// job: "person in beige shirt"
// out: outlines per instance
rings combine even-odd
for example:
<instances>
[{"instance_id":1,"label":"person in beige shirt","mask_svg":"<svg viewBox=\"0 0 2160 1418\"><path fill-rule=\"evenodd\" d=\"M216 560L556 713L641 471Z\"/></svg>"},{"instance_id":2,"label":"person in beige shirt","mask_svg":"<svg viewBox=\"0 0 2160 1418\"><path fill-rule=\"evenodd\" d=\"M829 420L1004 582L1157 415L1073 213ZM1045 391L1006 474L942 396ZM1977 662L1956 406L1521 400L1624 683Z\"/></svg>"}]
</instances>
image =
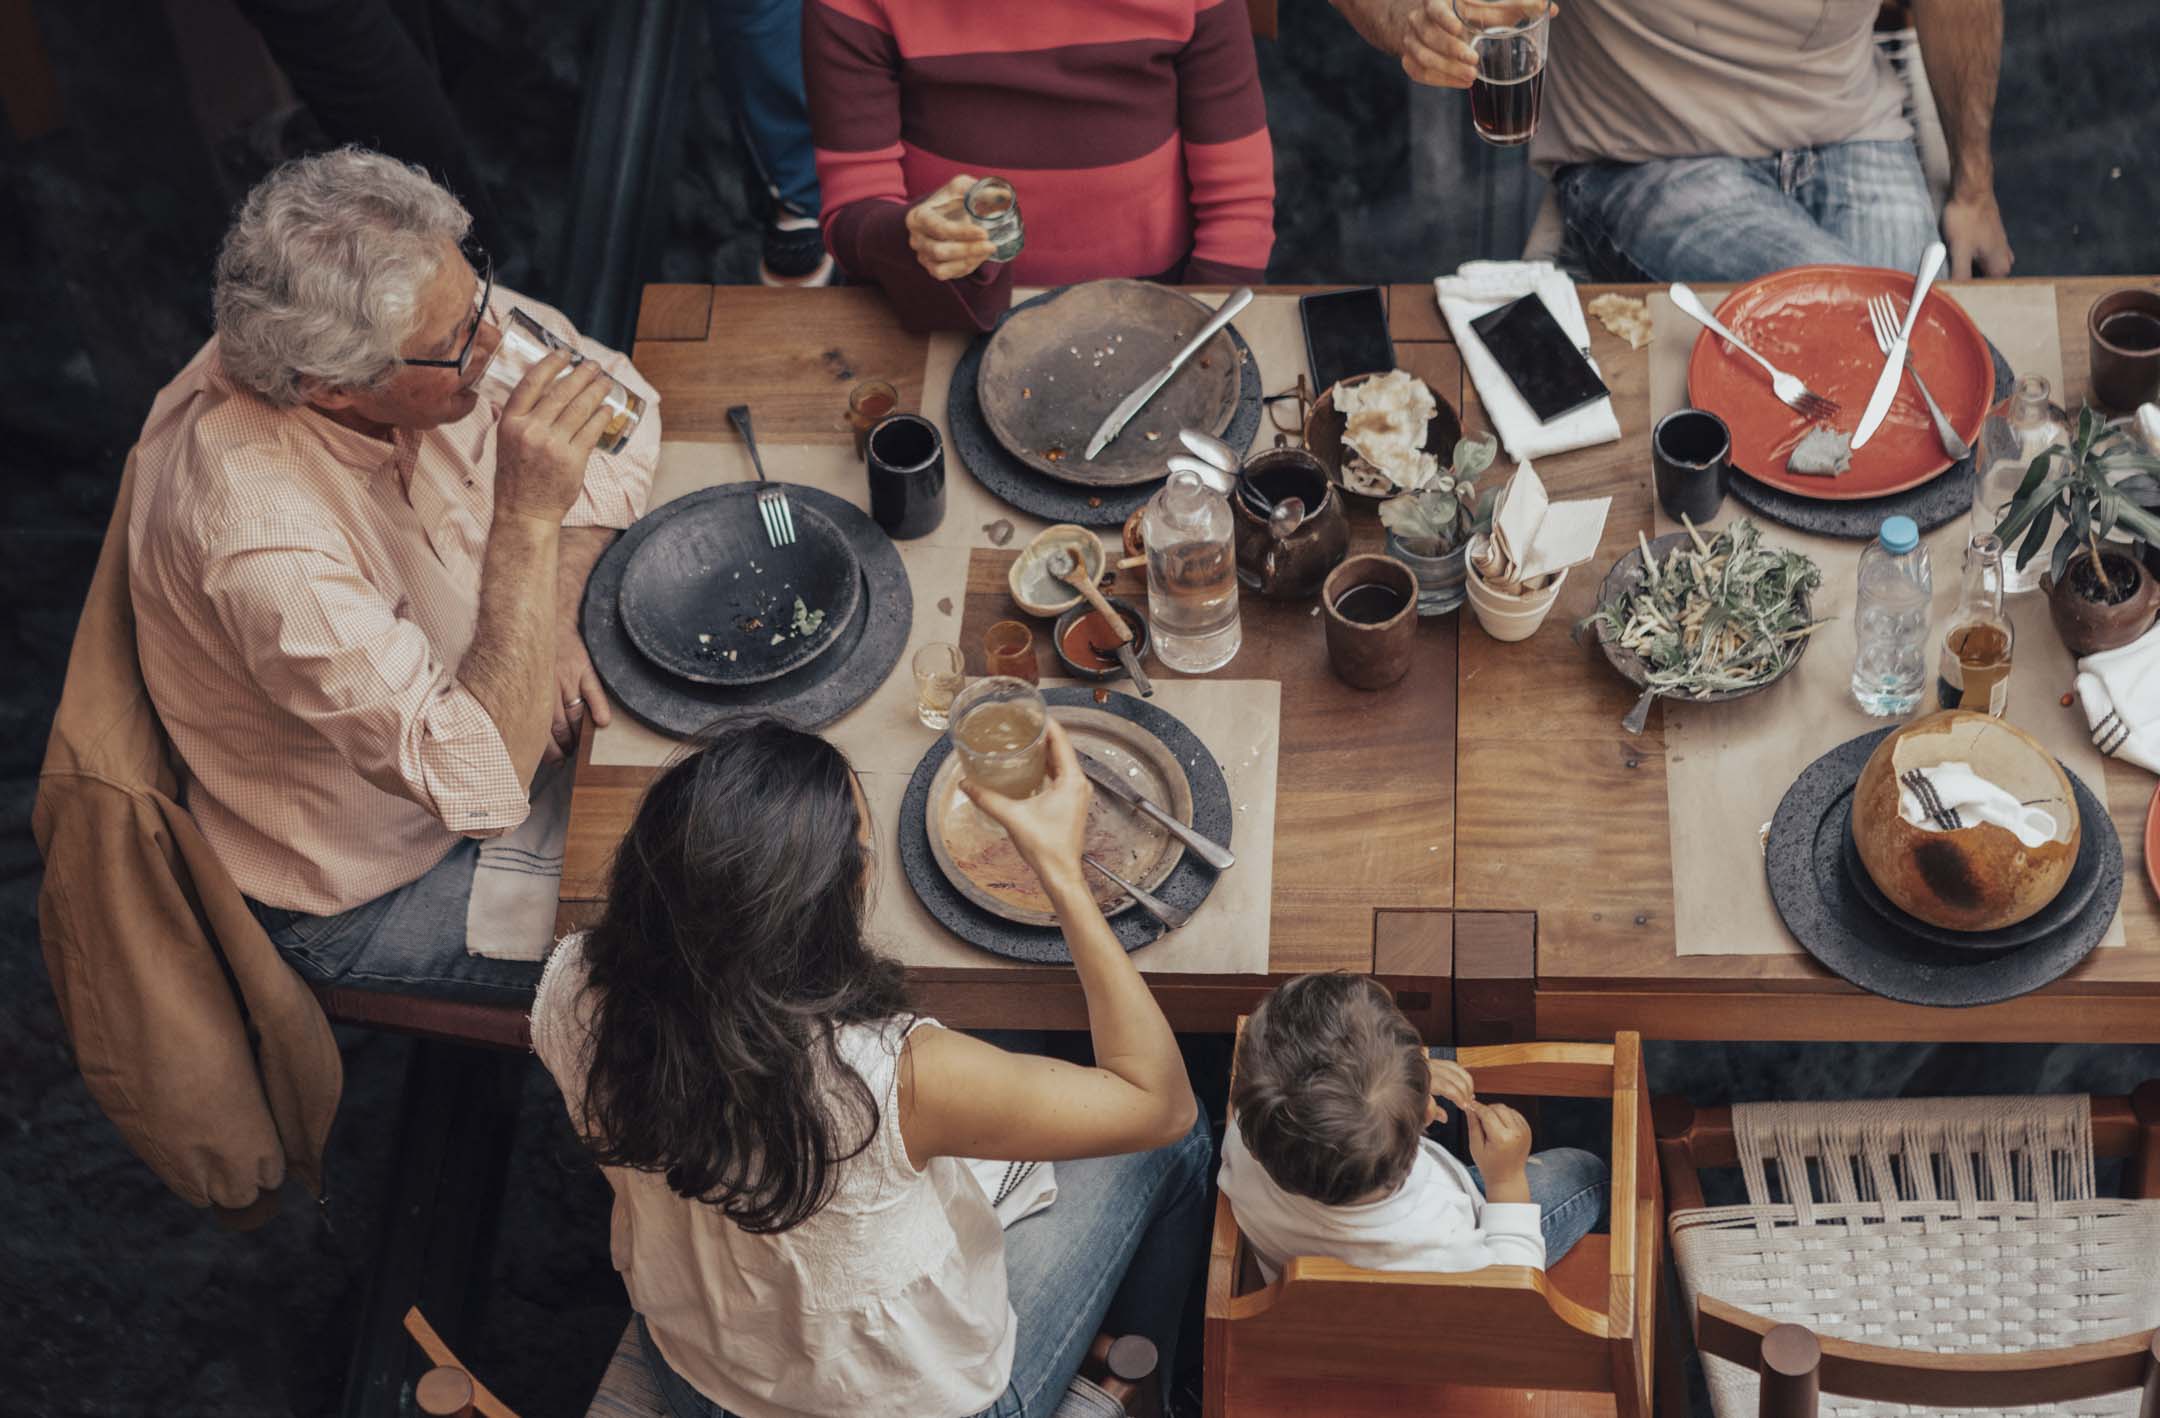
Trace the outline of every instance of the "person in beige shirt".
<instances>
[{"instance_id":1,"label":"person in beige shirt","mask_svg":"<svg viewBox=\"0 0 2160 1418\"><path fill-rule=\"evenodd\" d=\"M2001 0L1910 0L1909 7L1949 148L1952 181L1938 222L1903 109L1904 88L1873 42L1879 0L1561 0L1552 16L1533 164L1553 182L1567 225L1567 264L1601 280L1740 280L1805 263L1851 263L1911 270L1938 231L1949 248L1948 277L2009 275L2013 257L1994 192L1990 133L2004 29ZM1399 58L1413 80L1467 89L1477 69L1465 22L1537 12L1546 0L1333 0L1368 41Z\"/></svg>"},{"instance_id":2,"label":"person in beige shirt","mask_svg":"<svg viewBox=\"0 0 2160 1418\"><path fill-rule=\"evenodd\" d=\"M606 371L652 402L658 397L622 356L578 337L557 312L494 286L485 256L460 251L471 221L457 200L417 169L351 147L281 166L248 195L223 243L215 285L216 334L157 398L137 444L128 569L145 685L182 763L184 805L285 956L314 982L512 1002L529 1001L539 967L468 955L464 930L478 843L523 821L535 770L573 748L584 717L605 724L610 710L576 627L584 580L603 548L645 508L660 435L654 408L618 455L599 454ZM587 356L550 355L507 394L480 384L511 306L526 310Z\"/></svg>"}]
</instances>

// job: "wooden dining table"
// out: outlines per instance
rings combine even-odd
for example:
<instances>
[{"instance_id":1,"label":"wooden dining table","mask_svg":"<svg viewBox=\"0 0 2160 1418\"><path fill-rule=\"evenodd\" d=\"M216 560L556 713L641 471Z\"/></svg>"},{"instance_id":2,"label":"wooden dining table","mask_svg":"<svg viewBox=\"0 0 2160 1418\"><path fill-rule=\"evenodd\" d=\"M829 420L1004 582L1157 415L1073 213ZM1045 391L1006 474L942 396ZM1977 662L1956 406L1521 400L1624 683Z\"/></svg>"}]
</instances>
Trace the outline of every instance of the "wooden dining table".
<instances>
[{"instance_id":1,"label":"wooden dining table","mask_svg":"<svg viewBox=\"0 0 2160 1418\"><path fill-rule=\"evenodd\" d=\"M2160 1041L2160 903L2140 864L2152 774L2109 758L2105 794L2129 863L2121 904L2127 944L2096 952L2059 982L2012 1002L1960 1010L1904 1005L1855 989L1800 954L1679 955L1673 930L1676 893L1720 884L1674 881L1661 715L1639 736L1619 726L1635 693L1565 631L1592 607L1598 576L1570 576L1546 628L1525 643L1493 642L1465 611L1421 625L1411 677L1378 694L1350 690L1329 674L1308 606L1246 602L1245 643L1233 672L1282 682L1282 722L1267 973L1149 977L1177 1028L1221 1032L1283 977L1336 968L1379 976L1431 1040L1486 1044L1536 1037L1606 1039L1624 1028L1662 1039ZM920 406L927 337L903 331L878 292L655 284L645 291L633 359L660 392L666 439L731 441L727 406L753 405L761 439L848 440L840 409L859 378L892 377L905 407ZM1609 564L1651 526L1649 356L1592 322L1592 347L1625 432L1620 441L1537 461L1553 496L1613 498L1595 570ZM1083 1027L1084 1001L1068 969L990 965L911 971L922 1006L958 1027ZM573 793L559 925L590 921L603 903L606 864L653 769L593 764L588 730ZM1399 361L1457 407L1471 430L1487 422L1428 284L1389 287L1390 321ZM2150 280L2054 278L2066 404L2087 393L2086 310L2101 293ZM997 560L978 550L970 569L961 641L1012 613ZM1353 550L1379 550L1383 535L1369 504L1352 510ZM1581 293L1644 296L1647 287L1594 286ZM1145 594L1134 572L1117 591Z\"/></svg>"}]
</instances>

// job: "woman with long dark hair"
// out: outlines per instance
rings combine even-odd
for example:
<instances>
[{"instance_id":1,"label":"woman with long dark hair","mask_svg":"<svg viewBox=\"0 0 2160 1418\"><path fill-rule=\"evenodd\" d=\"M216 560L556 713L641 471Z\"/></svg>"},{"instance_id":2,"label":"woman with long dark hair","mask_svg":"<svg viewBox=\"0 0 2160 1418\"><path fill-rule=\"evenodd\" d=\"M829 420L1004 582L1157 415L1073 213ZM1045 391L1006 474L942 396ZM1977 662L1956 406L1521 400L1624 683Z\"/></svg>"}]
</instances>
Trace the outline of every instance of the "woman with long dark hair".
<instances>
[{"instance_id":1,"label":"woman with long dark hair","mask_svg":"<svg viewBox=\"0 0 2160 1418\"><path fill-rule=\"evenodd\" d=\"M725 726L653 782L615 859L604 917L586 934L565 939L547 966L533 1010L533 1040L616 1193L613 1245L653 1368L677 1418L770 1418L888 1413L928 1418L1051 1413L1099 1328L1148 1335L1169 1355L1181 1306L1201 1251L1210 1150L1170 1028L1088 892L1079 861L1090 789L1063 731L1052 721L1048 783L1024 802L966 787L980 809L1004 826L1050 892L1088 1002L1097 1067L1009 1053L911 1012L900 967L864 939L873 839L865 801L844 756L826 741L770 720ZM1005 1231L963 1158L1060 1162L1055 1204Z\"/></svg>"}]
</instances>

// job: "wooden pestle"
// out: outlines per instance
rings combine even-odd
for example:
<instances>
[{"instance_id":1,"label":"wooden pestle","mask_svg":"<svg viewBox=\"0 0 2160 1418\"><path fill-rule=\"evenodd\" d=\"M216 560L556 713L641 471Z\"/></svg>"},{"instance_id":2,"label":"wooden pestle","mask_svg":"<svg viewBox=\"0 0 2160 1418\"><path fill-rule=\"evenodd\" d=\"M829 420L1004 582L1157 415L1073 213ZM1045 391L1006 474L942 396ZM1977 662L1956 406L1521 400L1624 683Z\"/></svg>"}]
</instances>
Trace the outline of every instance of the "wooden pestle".
<instances>
[{"instance_id":1,"label":"wooden pestle","mask_svg":"<svg viewBox=\"0 0 2160 1418\"><path fill-rule=\"evenodd\" d=\"M1118 638L1120 644L1128 644L1135 639L1130 628L1109 604L1077 555L1068 548L1060 548L1050 554L1048 565L1051 572L1080 592Z\"/></svg>"}]
</instances>

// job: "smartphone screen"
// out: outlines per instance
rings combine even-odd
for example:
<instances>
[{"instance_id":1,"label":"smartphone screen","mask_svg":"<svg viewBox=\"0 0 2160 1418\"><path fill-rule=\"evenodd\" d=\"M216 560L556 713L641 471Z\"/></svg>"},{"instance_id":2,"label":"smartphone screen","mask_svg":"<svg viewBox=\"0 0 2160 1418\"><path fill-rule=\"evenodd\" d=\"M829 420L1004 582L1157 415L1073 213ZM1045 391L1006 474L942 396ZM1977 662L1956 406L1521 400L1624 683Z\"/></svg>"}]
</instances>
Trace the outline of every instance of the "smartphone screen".
<instances>
[{"instance_id":1,"label":"smartphone screen","mask_svg":"<svg viewBox=\"0 0 2160 1418\"><path fill-rule=\"evenodd\" d=\"M1325 391L1345 377L1386 372L1395 368L1395 353L1389 330L1384 293L1376 286L1301 296L1300 307L1315 393Z\"/></svg>"},{"instance_id":2,"label":"smartphone screen","mask_svg":"<svg viewBox=\"0 0 2160 1418\"><path fill-rule=\"evenodd\" d=\"M1503 371L1541 422L1547 422L1606 396L1609 392L1583 353L1574 345L1538 295L1532 293L1474 319L1471 325Z\"/></svg>"}]
</instances>

